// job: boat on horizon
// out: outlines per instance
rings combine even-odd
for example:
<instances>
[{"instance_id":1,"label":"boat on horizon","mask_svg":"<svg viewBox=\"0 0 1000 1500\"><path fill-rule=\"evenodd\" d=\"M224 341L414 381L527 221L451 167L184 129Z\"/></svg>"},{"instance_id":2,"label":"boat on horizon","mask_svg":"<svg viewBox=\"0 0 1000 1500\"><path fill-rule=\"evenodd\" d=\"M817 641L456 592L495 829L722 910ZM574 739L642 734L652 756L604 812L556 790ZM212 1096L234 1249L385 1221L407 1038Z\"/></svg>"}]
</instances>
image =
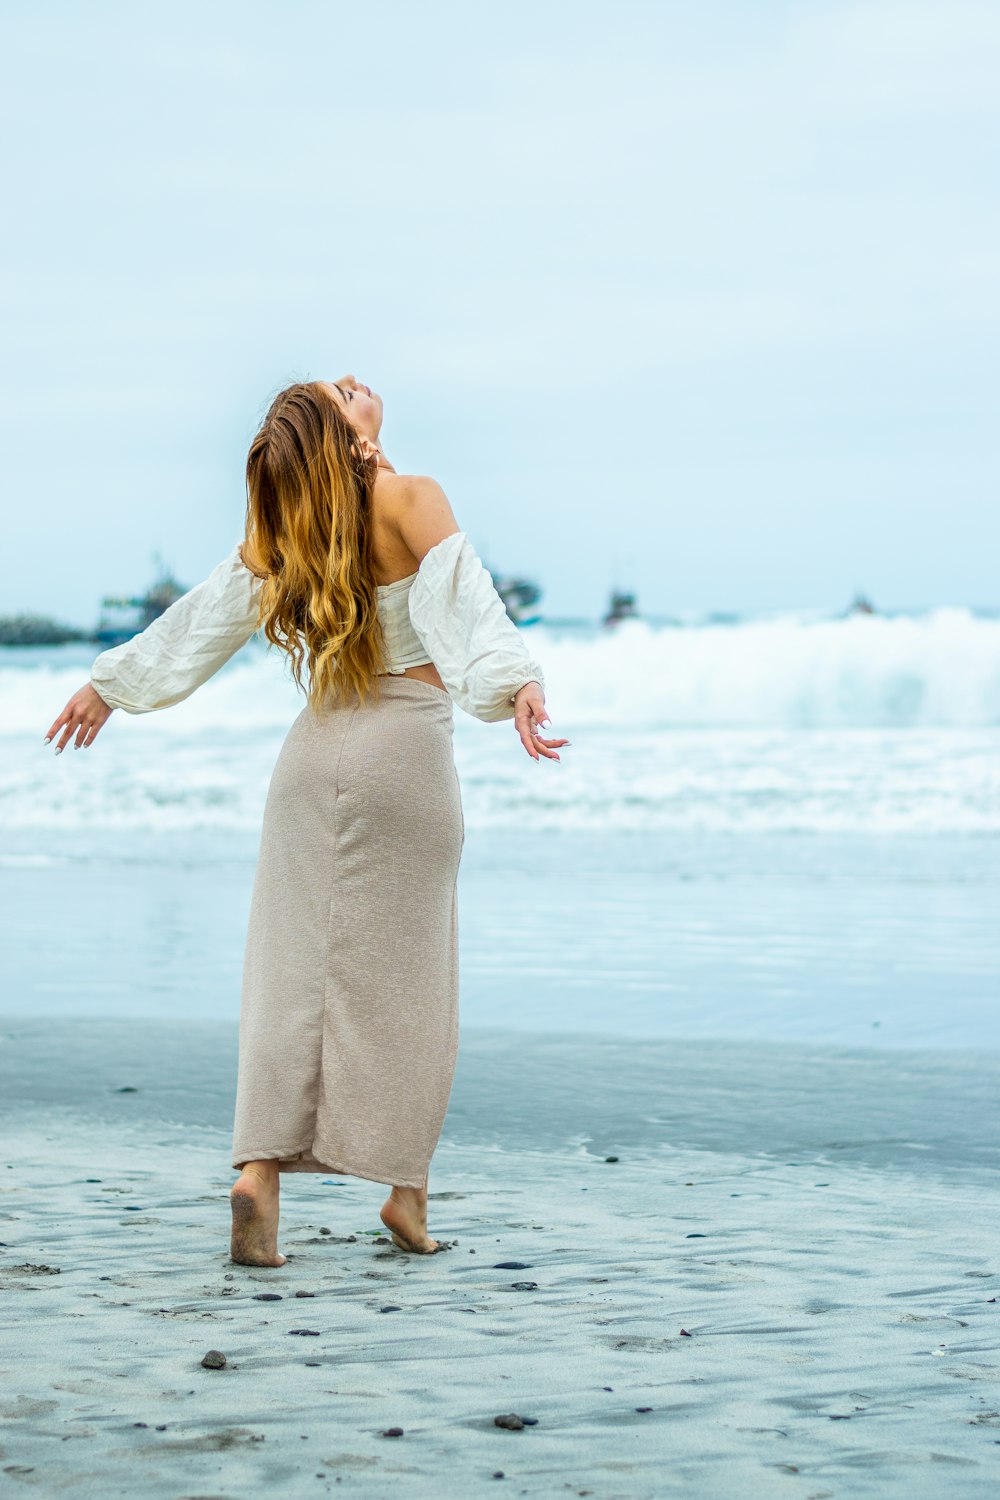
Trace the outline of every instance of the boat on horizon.
<instances>
[{"instance_id":1,"label":"boat on horizon","mask_svg":"<svg viewBox=\"0 0 1000 1500\"><path fill-rule=\"evenodd\" d=\"M541 611L535 608L542 596L542 588L532 580L494 572L484 563L498 593L503 601L509 618L518 626L522 626L539 623L542 618Z\"/></svg>"},{"instance_id":2,"label":"boat on horizon","mask_svg":"<svg viewBox=\"0 0 1000 1500\"><path fill-rule=\"evenodd\" d=\"M614 589L611 594L609 608L602 618L601 624L607 627L616 625L626 619L639 618L635 592Z\"/></svg>"},{"instance_id":3,"label":"boat on horizon","mask_svg":"<svg viewBox=\"0 0 1000 1500\"><path fill-rule=\"evenodd\" d=\"M137 596L109 595L102 599L102 613L92 637L106 648L124 643L140 633L187 591L165 567L158 554L155 559L159 574L145 593Z\"/></svg>"}]
</instances>

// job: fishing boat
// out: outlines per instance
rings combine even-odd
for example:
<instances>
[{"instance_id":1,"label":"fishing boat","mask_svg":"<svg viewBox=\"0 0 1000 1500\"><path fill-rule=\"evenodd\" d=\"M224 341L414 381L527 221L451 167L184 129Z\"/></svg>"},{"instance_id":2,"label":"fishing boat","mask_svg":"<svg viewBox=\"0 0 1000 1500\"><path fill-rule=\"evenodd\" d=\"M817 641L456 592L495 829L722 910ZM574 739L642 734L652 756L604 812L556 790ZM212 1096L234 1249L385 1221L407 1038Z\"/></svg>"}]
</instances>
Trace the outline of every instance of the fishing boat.
<instances>
[{"instance_id":1,"label":"fishing boat","mask_svg":"<svg viewBox=\"0 0 1000 1500\"><path fill-rule=\"evenodd\" d=\"M630 592L612 590L609 607L602 619L602 624L606 626L613 626L628 618L638 618L638 612L635 593Z\"/></svg>"},{"instance_id":2,"label":"fishing boat","mask_svg":"<svg viewBox=\"0 0 1000 1500\"><path fill-rule=\"evenodd\" d=\"M161 559L157 556L158 577L144 594L137 596L109 595L102 599L102 614L95 631L94 639L106 647L122 644L142 631L187 591L165 568Z\"/></svg>"},{"instance_id":3,"label":"fishing boat","mask_svg":"<svg viewBox=\"0 0 1000 1500\"><path fill-rule=\"evenodd\" d=\"M531 580L494 572L487 567L496 589L504 603L509 618L519 627L537 623L541 620L541 612L535 608L542 596L542 589Z\"/></svg>"}]
</instances>

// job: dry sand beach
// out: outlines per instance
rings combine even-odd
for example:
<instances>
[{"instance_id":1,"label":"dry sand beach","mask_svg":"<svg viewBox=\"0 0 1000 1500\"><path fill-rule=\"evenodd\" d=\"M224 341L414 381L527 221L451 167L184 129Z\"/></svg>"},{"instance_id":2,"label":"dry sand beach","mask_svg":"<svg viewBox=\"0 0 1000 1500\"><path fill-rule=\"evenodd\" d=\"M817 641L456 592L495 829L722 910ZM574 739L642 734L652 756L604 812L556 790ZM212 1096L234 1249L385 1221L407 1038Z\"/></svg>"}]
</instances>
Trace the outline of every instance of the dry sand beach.
<instances>
[{"instance_id":1,"label":"dry sand beach","mask_svg":"<svg viewBox=\"0 0 1000 1500\"><path fill-rule=\"evenodd\" d=\"M452 1108L431 1176L430 1231L453 1242L448 1253L425 1258L398 1252L379 1230L380 1186L352 1179L286 1178L281 1243L289 1263L278 1271L237 1267L228 1260L228 1126L236 1034L231 1024L6 1020L0 1029L3 1138L0 1267L4 1332L0 1470L7 1494L128 1495L226 1500L254 1493L472 1496L509 1490L520 1495L825 1497L995 1495L1000 1457L998 1218L990 1152L972 1149L1000 1078L994 1056L842 1053L746 1044L650 1043L632 1078L623 1077L624 1050L592 1038L519 1038L478 1030L464 1037ZM671 1100L670 1147L657 1139L656 1106ZM484 1120L511 1139L506 1150L484 1136ZM211 1350L225 1355L224 1369L203 1366ZM509 1413L526 1420L519 1429L495 1425ZM576 1144L555 1130L584 1124Z\"/></svg>"}]
</instances>

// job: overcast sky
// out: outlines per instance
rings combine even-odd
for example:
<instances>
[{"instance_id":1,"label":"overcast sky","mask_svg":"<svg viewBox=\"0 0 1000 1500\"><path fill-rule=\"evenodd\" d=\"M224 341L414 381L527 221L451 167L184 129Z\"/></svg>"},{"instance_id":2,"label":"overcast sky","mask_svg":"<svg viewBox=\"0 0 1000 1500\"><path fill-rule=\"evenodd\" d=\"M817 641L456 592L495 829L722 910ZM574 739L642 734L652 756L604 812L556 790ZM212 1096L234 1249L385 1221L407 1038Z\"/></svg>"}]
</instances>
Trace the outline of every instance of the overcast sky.
<instances>
[{"instance_id":1,"label":"overcast sky","mask_svg":"<svg viewBox=\"0 0 1000 1500\"><path fill-rule=\"evenodd\" d=\"M597 616L612 585L633 587L649 612L841 605L859 588L887 607L1000 603L997 335L1000 322L1000 6L963 0L703 0L693 3L333 3L7 4L0 9L0 117L4 126L1 405L5 538L0 614L31 609L91 625L103 593L145 587L158 549L186 585L199 581L243 534L245 448L271 396L287 381L353 373L384 395L383 446L398 470L434 475L489 565L538 578L550 614Z\"/></svg>"}]
</instances>

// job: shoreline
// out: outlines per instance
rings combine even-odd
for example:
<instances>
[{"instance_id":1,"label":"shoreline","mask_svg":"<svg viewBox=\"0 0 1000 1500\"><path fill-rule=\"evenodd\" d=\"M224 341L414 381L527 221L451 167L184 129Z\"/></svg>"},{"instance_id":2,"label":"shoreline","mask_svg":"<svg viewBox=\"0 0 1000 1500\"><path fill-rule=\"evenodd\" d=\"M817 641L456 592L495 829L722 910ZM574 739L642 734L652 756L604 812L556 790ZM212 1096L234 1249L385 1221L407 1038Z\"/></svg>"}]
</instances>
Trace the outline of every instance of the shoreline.
<instances>
[{"instance_id":1,"label":"shoreline","mask_svg":"<svg viewBox=\"0 0 1000 1500\"><path fill-rule=\"evenodd\" d=\"M455 1079L440 1142L458 1147L574 1153L598 1161L610 1154L658 1167L679 1150L715 1152L762 1160L802 1159L949 1178L994 1189L1000 1162L1000 1050L850 1047L718 1038L610 1038L587 1033L525 1032L463 1024ZM231 1128L237 1069L238 1022L213 1020L168 1022L139 1017L32 1017L0 1015L0 1120L7 1126L29 1112L53 1110L73 1120L215 1129L226 1138Z\"/></svg>"},{"instance_id":2,"label":"shoreline","mask_svg":"<svg viewBox=\"0 0 1000 1500\"><path fill-rule=\"evenodd\" d=\"M277 1270L235 1266L228 1260L228 1169L220 1170L221 1132L154 1122L59 1119L43 1110L4 1131L0 1289L6 1316L0 1427L3 1473L43 1493L234 1499L271 1483L292 1496L350 1491L379 1498L402 1477L415 1497L496 1494L499 1474L518 1495L589 1494L607 1500L655 1500L666 1494L769 1499L783 1490L815 1500L889 1495L931 1500L956 1483L965 1497L993 1496L998 1435L997 1203L967 1185L840 1164L824 1168L678 1149L668 1176L661 1165L443 1143L432 1166L429 1229L454 1244L442 1256L410 1256L393 1248L376 1217L383 1190L359 1179L283 1178L281 1247L289 1262ZM513 1413L535 1419L518 1432L497 1427L493 1418ZM226 1355L223 1370L201 1366L210 1349Z\"/></svg>"},{"instance_id":3,"label":"shoreline","mask_svg":"<svg viewBox=\"0 0 1000 1500\"><path fill-rule=\"evenodd\" d=\"M1000 1425L998 1203L993 1162L999 1054L843 1049L737 1042L619 1040L470 1028L463 1035L451 1105L430 1173L429 1232L452 1243L447 1253L422 1258L395 1249L377 1217L386 1187L363 1179L295 1173L282 1176L281 1268L244 1268L229 1261L230 1115L236 1060L236 1024L5 1017L0 1023L0 1297L6 1328L0 1359L0 1473L41 1493L98 1499L126 1490L154 1500L236 1500L269 1485L292 1497L350 1492L380 1500L402 1479L415 1500L453 1496L586 1494L605 1500L659 1500L663 1495L821 1500L934 1500L953 1487L967 1500L993 1500ZM516 1431L494 1423L512 1413L533 1419ZM201 1365L211 1350L226 1356L222 1370Z\"/></svg>"}]
</instances>

